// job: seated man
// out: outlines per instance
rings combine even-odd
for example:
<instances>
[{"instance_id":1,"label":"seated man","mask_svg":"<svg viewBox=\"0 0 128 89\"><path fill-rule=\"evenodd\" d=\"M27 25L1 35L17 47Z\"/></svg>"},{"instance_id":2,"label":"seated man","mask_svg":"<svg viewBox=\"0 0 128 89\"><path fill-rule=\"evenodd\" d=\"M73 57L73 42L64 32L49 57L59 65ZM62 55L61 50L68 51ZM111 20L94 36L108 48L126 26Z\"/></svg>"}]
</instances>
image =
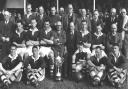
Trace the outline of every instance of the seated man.
<instances>
[{"instance_id":1,"label":"seated man","mask_svg":"<svg viewBox=\"0 0 128 89\"><path fill-rule=\"evenodd\" d=\"M23 65L21 56L17 55L16 53L16 49L17 49L15 45L12 45L10 49L10 54L6 57L4 58L0 64L0 76L1 80L5 86L4 87L8 88L10 84L14 81L20 82L18 81L20 81L22 77L22 73L23 69L22 70Z\"/></svg>"},{"instance_id":2,"label":"seated man","mask_svg":"<svg viewBox=\"0 0 128 89\"><path fill-rule=\"evenodd\" d=\"M37 46L33 46L32 51L33 55L28 57L27 61L26 62L26 66L25 66L27 70L27 76L28 82L26 83L30 83L29 82L34 86L36 87L37 86L39 81L43 81L43 80L45 77L45 59L44 61L43 57L40 57L39 52L39 48Z\"/></svg>"},{"instance_id":3,"label":"seated man","mask_svg":"<svg viewBox=\"0 0 128 89\"><path fill-rule=\"evenodd\" d=\"M113 50L112 51L109 55L108 66L108 78L110 82L111 82L113 86L117 87L121 87L121 86L124 82L126 78L127 71L126 67L127 69L127 60L124 55L120 52L120 49L118 44L114 44L113 46Z\"/></svg>"},{"instance_id":4,"label":"seated man","mask_svg":"<svg viewBox=\"0 0 128 89\"><path fill-rule=\"evenodd\" d=\"M90 57L90 60L88 60L88 66L89 64L88 69L88 71L92 81L93 85L97 85L101 84L102 86L103 82L104 78L105 80L105 71L106 67L107 57L103 55L102 55L101 51L102 53L101 48L100 46L97 46L95 52L96 50L96 54L94 56Z\"/></svg>"},{"instance_id":5,"label":"seated man","mask_svg":"<svg viewBox=\"0 0 128 89\"><path fill-rule=\"evenodd\" d=\"M79 43L78 50L79 48L79 53L78 53L73 56L75 56L75 60L73 57L72 62L72 70L73 74L76 73L74 77L75 77L77 81L80 80L81 80L78 76L77 74L81 74L83 77L85 75L86 69L85 71L87 64L86 63L88 62L86 62L88 58L87 57L87 53L85 52L83 52L82 48L83 50L83 43L81 43L83 42ZM81 78L82 78L82 77L81 76Z\"/></svg>"},{"instance_id":6,"label":"seated man","mask_svg":"<svg viewBox=\"0 0 128 89\"><path fill-rule=\"evenodd\" d=\"M105 50L105 46L106 36L103 32L102 34L102 28L100 24L99 23L96 27L96 32L92 34L92 43L91 41L92 45L92 55L95 55L95 49L98 45L99 46L104 50L102 50L105 55L104 48Z\"/></svg>"}]
</instances>

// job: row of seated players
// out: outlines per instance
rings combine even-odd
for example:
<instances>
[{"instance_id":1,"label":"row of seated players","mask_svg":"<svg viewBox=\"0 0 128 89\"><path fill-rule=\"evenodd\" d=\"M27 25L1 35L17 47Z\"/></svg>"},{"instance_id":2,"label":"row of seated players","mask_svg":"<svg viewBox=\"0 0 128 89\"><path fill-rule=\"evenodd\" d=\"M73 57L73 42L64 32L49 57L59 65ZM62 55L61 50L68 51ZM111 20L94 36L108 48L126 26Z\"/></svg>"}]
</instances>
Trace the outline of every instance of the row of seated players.
<instances>
[{"instance_id":1,"label":"row of seated players","mask_svg":"<svg viewBox=\"0 0 128 89\"><path fill-rule=\"evenodd\" d=\"M73 75L75 79L79 80L83 78L84 76L88 75L91 80L92 84L95 85L103 84L104 79L105 80L106 76L113 86L117 87L121 87L121 86L124 82L126 80L127 70L127 64L126 59L120 51L118 44L115 43L112 48L113 48L113 50L108 56L105 54L100 46L98 46L94 49L96 53L92 54L88 54L87 52L83 52L83 43L79 43L79 46L77 51L79 51L79 52L73 55L73 62L72 67L73 71L72 75ZM23 75L26 79L27 78L26 82L27 84L31 84L36 87L40 81L43 81L45 77L45 73L46 65L45 57L42 57L39 53L39 47L37 46L33 46L32 49L32 55L28 57L27 58L26 60L22 60L22 59L21 55L18 55L17 52L17 48L15 45L11 45L10 50L10 54L3 59L0 63L0 77L2 82L4 86L4 88L8 88L10 84L12 84L14 81L17 82L21 81Z\"/></svg>"}]
</instances>

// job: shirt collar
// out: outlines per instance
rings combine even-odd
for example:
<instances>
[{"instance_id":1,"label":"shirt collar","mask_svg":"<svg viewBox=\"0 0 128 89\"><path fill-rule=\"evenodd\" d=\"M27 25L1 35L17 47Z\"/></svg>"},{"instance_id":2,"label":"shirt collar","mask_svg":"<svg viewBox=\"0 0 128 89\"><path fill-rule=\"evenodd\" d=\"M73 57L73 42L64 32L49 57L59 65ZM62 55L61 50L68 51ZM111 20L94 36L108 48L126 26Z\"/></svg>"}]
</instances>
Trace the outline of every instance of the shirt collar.
<instances>
[{"instance_id":1,"label":"shirt collar","mask_svg":"<svg viewBox=\"0 0 128 89\"><path fill-rule=\"evenodd\" d=\"M18 55L17 54L13 57L12 58L11 54L9 54L8 57L11 58L11 62L12 61L16 59Z\"/></svg>"},{"instance_id":2,"label":"shirt collar","mask_svg":"<svg viewBox=\"0 0 128 89\"><path fill-rule=\"evenodd\" d=\"M96 35L98 37L102 36L103 34L101 31L98 35L95 31L94 35Z\"/></svg>"},{"instance_id":3,"label":"shirt collar","mask_svg":"<svg viewBox=\"0 0 128 89\"><path fill-rule=\"evenodd\" d=\"M47 30L45 30L45 32L46 34L52 30L51 27Z\"/></svg>"},{"instance_id":4,"label":"shirt collar","mask_svg":"<svg viewBox=\"0 0 128 89\"><path fill-rule=\"evenodd\" d=\"M121 55L120 51L116 57L114 53L112 53L112 54L114 58L115 61L115 63L120 56Z\"/></svg>"},{"instance_id":5,"label":"shirt collar","mask_svg":"<svg viewBox=\"0 0 128 89\"><path fill-rule=\"evenodd\" d=\"M18 34L19 38L22 32L18 32L16 29L15 33L16 31L16 34Z\"/></svg>"},{"instance_id":6,"label":"shirt collar","mask_svg":"<svg viewBox=\"0 0 128 89\"><path fill-rule=\"evenodd\" d=\"M9 22L10 21L6 21L5 19L5 24L8 24Z\"/></svg>"},{"instance_id":7,"label":"shirt collar","mask_svg":"<svg viewBox=\"0 0 128 89\"><path fill-rule=\"evenodd\" d=\"M39 30L36 28L32 29L34 30L30 29L30 31L35 32Z\"/></svg>"},{"instance_id":8,"label":"shirt collar","mask_svg":"<svg viewBox=\"0 0 128 89\"><path fill-rule=\"evenodd\" d=\"M34 61L34 62L38 60L40 56L38 54L38 58L34 58L33 54L32 56L31 56Z\"/></svg>"},{"instance_id":9,"label":"shirt collar","mask_svg":"<svg viewBox=\"0 0 128 89\"><path fill-rule=\"evenodd\" d=\"M83 31L85 32L81 31L80 31L83 37L84 36L86 35L90 32L88 31Z\"/></svg>"}]
</instances>

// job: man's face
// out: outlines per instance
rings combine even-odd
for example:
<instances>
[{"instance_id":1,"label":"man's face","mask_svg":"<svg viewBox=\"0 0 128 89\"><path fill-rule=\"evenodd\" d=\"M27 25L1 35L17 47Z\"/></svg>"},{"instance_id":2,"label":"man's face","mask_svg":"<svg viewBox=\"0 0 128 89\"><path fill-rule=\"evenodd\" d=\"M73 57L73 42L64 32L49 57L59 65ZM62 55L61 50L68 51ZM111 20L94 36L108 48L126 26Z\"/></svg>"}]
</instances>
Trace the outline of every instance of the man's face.
<instances>
[{"instance_id":1,"label":"man's face","mask_svg":"<svg viewBox=\"0 0 128 89\"><path fill-rule=\"evenodd\" d=\"M37 55L38 53L38 48L33 48L32 51L33 55Z\"/></svg>"},{"instance_id":2,"label":"man's face","mask_svg":"<svg viewBox=\"0 0 128 89\"><path fill-rule=\"evenodd\" d=\"M110 16L115 16L116 14L116 10L114 9L112 9L110 14L112 15Z\"/></svg>"},{"instance_id":3,"label":"man's face","mask_svg":"<svg viewBox=\"0 0 128 89\"><path fill-rule=\"evenodd\" d=\"M30 4L29 6L28 4L27 8L27 12L31 12L32 9Z\"/></svg>"},{"instance_id":4,"label":"man's face","mask_svg":"<svg viewBox=\"0 0 128 89\"><path fill-rule=\"evenodd\" d=\"M118 53L119 51L119 47L117 46L113 46L113 53Z\"/></svg>"},{"instance_id":5,"label":"man's face","mask_svg":"<svg viewBox=\"0 0 128 89\"><path fill-rule=\"evenodd\" d=\"M78 44L78 48L81 53L83 50L83 45L80 44L79 46Z\"/></svg>"},{"instance_id":6,"label":"man's face","mask_svg":"<svg viewBox=\"0 0 128 89\"><path fill-rule=\"evenodd\" d=\"M102 29L100 25L96 27L97 32L101 32Z\"/></svg>"},{"instance_id":7,"label":"man's face","mask_svg":"<svg viewBox=\"0 0 128 89\"><path fill-rule=\"evenodd\" d=\"M56 14L56 10L55 7L52 7L51 10L51 15L55 15Z\"/></svg>"},{"instance_id":8,"label":"man's face","mask_svg":"<svg viewBox=\"0 0 128 89\"><path fill-rule=\"evenodd\" d=\"M43 7L39 7L39 12L40 14L44 14L44 8Z\"/></svg>"},{"instance_id":9,"label":"man's face","mask_svg":"<svg viewBox=\"0 0 128 89\"><path fill-rule=\"evenodd\" d=\"M121 14L123 17L126 16L126 12L127 13L125 9L122 9L121 12Z\"/></svg>"},{"instance_id":10,"label":"man's face","mask_svg":"<svg viewBox=\"0 0 128 89\"><path fill-rule=\"evenodd\" d=\"M116 25L112 25L111 28L112 33L113 32L117 32L117 26Z\"/></svg>"},{"instance_id":11,"label":"man's face","mask_svg":"<svg viewBox=\"0 0 128 89\"><path fill-rule=\"evenodd\" d=\"M68 6L68 11L69 13L73 13L73 6L71 5Z\"/></svg>"},{"instance_id":12,"label":"man's face","mask_svg":"<svg viewBox=\"0 0 128 89\"><path fill-rule=\"evenodd\" d=\"M82 30L87 30L87 23L86 22L82 22Z\"/></svg>"},{"instance_id":13,"label":"man's face","mask_svg":"<svg viewBox=\"0 0 128 89\"><path fill-rule=\"evenodd\" d=\"M17 15L18 18L21 18L21 14L19 12Z\"/></svg>"},{"instance_id":14,"label":"man's face","mask_svg":"<svg viewBox=\"0 0 128 89\"><path fill-rule=\"evenodd\" d=\"M16 47L14 46L13 45L10 49L10 53L11 55L15 55L16 53Z\"/></svg>"},{"instance_id":15,"label":"man's face","mask_svg":"<svg viewBox=\"0 0 128 89\"><path fill-rule=\"evenodd\" d=\"M84 18L86 15L86 10L85 9L81 9L81 13Z\"/></svg>"},{"instance_id":16,"label":"man's face","mask_svg":"<svg viewBox=\"0 0 128 89\"><path fill-rule=\"evenodd\" d=\"M99 15L98 11L95 11L93 15L94 15L94 18L98 18L99 16Z\"/></svg>"},{"instance_id":17,"label":"man's face","mask_svg":"<svg viewBox=\"0 0 128 89\"><path fill-rule=\"evenodd\" d=\"M99 57L100 57L101 53L101 49L99 48L97 48L95 52L96 56Z\"/></svg>"},{"instance_id":18,"label":"man's face","mask_svg":"<svg viewBox=\"0 0 128 89\"><path fill-rule=\"evenodd\" d=\"M20 30L22 30L23 26L20 22L18 23L17 24L17 28Z\"/></svg>"},{"instance_id":19,"label":"man's face","mask_svg":"<svg viewBox=\"0 0 128 89\"><path fill-rule=\"evenodd\" d=\"M33 20L31 20L31 24L33 28L36 27L37 23L35 19Z\"/></svg>"},{"instance_id":20,"label":"man's face","mask_svg":"<svg viewBox=\"0 0 128 89\"><path fill-rule=\"evenodd\" d=\"M50 27L50 23L49 22L45 22L44 25L44 26L46 29Z\"/></svg>"},{"instance_id":21,"label":"man's face","mask_svg":"<svg viewBox=\"0 0 128 89\"><path fill-rule=\"evenodd\" d=\"M57 26L56 24L57 31L61 31L62 25L58 24Z\"/></svg>"},{"instance_id":22,"label":"man's face","mask_svg":"<svg viewBox=\"0 0 128 89\"><path fill-rule=\"evenodd\" d=\"M10 15L8 14L4 14L4 19L7 21L9 21L10 17Z\"/></svg>"}]
</instances>

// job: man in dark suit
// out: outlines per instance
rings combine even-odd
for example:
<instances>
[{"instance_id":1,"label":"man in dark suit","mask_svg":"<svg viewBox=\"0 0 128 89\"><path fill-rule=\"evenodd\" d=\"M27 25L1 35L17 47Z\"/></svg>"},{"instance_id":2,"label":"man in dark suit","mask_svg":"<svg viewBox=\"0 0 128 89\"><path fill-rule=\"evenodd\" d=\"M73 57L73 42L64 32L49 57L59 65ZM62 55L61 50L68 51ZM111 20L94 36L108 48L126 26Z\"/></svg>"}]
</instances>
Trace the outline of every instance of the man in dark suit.
<instances>
[{"instance_id":1,"label":"man in dark suit","mask_svg":"<svg viewBox=\"0 0 128 89\"><path fill-rule=\"evenodd\" d=\"M68 7L68 12L64 17L62 21L63 21L63 25L64 29L66 32L67 33L69 31L67 31L69 27L70 22L74 22L76 24L77 15L73 12L73 8L72 4L69 4Z\"/></svg>"},{"instance_id":2,"label":"man in dark suit","mask_svg":"<svg viewBox=\"0 0 128 89\"><path fill-rule=\"evenodd\" d=\"M68 55L67 65L68 71L68 76L71 77L71 73L72 69L71 70L72 66L72 56L75 52L77 48L76 41L76 34L77 32L75 30L75 26L73 22L71 22L69 28L69 33L67 33L66 39L67 37L66 44Z\"/></svg>"},{"instance_id":3,"label":"man in dark suit","mask_svg":"<svg viewBox=\"0 0 128 89\"><path fill-rule=\"evenodd\" d=\"M37 28L40 30L43 28L45 20L46 20L47 16L44 11L44 7L42 6L40 6L39 9L39 15L37 15Z\"/></svg>"},{"instance_id":4,"label":"man in dark suit","mask_svg":"<svg viewBox=\"0 0 128 89\"><path fill-rule=\"evenodd\" d=\"M4 17L4 21L1 21L0 24L0 42L2 50L2 56L3 56L7 55L9 51L10 41L11 38L15 28L13 27L15 27L14 23L10 21L10 13L7 11L5 11Z\"/></svg>"},{"instance_id":5,"label":"man in dark suit","mask_svg":"<svg viewBox=\"0 0 128 89\"><path fill-rule=\"evenodd\" d=\"M113 23L117 23L118 19L116 15L116 9L114 8L112 8L110 12L110 14L109 18L106 19L105 29L104 33L108 34L111 30L111 26Z\"/></svg>"}]
</instances>

